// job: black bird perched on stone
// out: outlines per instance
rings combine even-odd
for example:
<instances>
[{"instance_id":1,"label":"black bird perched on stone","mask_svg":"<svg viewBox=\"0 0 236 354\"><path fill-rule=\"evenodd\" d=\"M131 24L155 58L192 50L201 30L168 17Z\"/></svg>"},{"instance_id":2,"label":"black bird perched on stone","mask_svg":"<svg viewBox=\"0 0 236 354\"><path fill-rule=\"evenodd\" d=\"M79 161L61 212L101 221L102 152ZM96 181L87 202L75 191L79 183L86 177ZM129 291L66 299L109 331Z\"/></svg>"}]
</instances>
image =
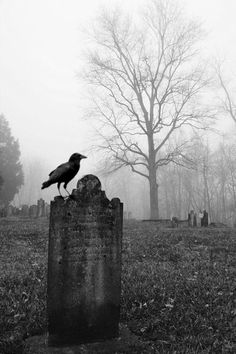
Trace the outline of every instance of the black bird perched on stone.
<instances>
[{"instance_id":1,"label":"black bird perched on stone","mask_svg":"<svg viewBox=\"0 0 236 354\"><path fill-rule=\"evenodd\" d=\"M68 183L73 179L79 170L80 168L80 163L81 159L83 159L87 157L78 153L73 153L75 154L72 154L68 162L64 163L60 165L54 170L49 174L49 179L45 182L43 182L41 189L47 188L48 187L53 184L57 183L57 187L60 194L62 197L60 190L60 184L64 182L64 188L67 192L70 195L66 188Z\"/></svg>"}]
</instances>

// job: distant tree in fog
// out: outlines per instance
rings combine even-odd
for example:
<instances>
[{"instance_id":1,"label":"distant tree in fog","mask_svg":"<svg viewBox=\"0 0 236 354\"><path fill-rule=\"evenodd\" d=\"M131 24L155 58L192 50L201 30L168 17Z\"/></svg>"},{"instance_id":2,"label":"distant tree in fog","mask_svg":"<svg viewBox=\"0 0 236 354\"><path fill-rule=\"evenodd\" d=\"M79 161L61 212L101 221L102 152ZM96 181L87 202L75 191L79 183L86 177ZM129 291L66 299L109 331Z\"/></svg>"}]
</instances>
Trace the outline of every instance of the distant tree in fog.
<instances>
[{"instance_id":1,"label":"distant tree in fog","mask_svg":"<svg viewBox=\"0 0 236 354\"><path fill-rule=\"evenodd\" d=\"M22 161L24 169L24 179L25 183L20 190L17 199L22 204L34 204L38 199L42 197L41 188L42 181L44 177L48 175L47 169L47 165L46 167L44 161L36 157L26 158ZM44 196L45 199L45 193Z\"/></svg>"},{"instance_id":2,"label":"distant tree in fog","mask_svg":"<svg viewBox=\"0 0 236 354\"><path fill-rule=\"evenodd\" d=\"M130 166L131 170L147 179L149 184L150 200L150 216L153 220L159 217L157 176L161 167L172 162L179 163L185 156L185 142L179 143L170 143L170 139L186 125L195 128L204 127L209 114L201 103L201 95L208 83L203 74L204 70L200 66L197 57L197 45L201 36L200 27L195 22L186 20L174 1L150 1L144 18L133 21L117 11L112 14L105 14L101 15L93 33L91 49L89 53L89 64L85 76L88 83L92 85L92 97L94 109L89 113L99 125L97 129L101 139L97 147L107 153L107 169L113 171L125 166Z\"/></svg>"},{"instance_id":3,"label":"distant tree in fog","mask_svg":"<svg viewBox=\"0 0 236 354\"><path fill-rule=\"evenodd\" d=\"M4 115L0 115L0 142L1 146L0 161L0 171L3 181L2 187L0 191L0 205L6 205L10 203L13 199L15 195L19 190L20 187L23 183L23 175L22 166L20 160L20 150L18 141L12 136L8 121L5 119Z\"/></svg>"},{"instance_id":4,"label":"distant tree in fog","mask_svg":"<svg viewBox=\"0 0 236 354\"><path fill-rule=\"evenodd\" d=\"M56 188L49 190L51 189L46 190L46 193L42 193L41 187L42 181L48 174L48 170L52 167L41 157L34 156L28 157L28 156L24 158L23 157L22 162L24 174L24 185L20 188L19 192L14 199L14 203L17 205L28 204L28 205L35 204L38 199L42 198L47 201L54 197L55 192Z\"/></svg>"}]
</instances>

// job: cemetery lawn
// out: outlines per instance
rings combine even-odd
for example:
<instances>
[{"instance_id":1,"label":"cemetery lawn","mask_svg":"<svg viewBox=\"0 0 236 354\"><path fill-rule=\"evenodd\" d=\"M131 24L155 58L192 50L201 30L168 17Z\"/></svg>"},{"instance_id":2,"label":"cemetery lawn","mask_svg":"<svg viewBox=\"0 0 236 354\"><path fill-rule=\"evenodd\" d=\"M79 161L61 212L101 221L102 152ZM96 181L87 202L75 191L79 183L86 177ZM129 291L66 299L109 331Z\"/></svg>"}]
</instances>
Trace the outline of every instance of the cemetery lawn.
<instances>
[{"instance_id":1,"label":"cemetery lawn","mask_svg":"<svg viewBox=\"0 0 236 354\"><path fill-rule=\"evenodd\" d=\"M128 353L187 353L236 353L236 230L227 228L181 229L159 229L155 223L129 221L124 224L121 312L121 322L127 325L132 332L136 334L146 347L141 352L134 348ZM0 354L21 354L23 347L23 340L29 336L44 333L47 327L46 314L46 280L47 256L48 219L44 218L32 220L28 219L2 218L0 222L0 329Z\"/></svg>"}]
</instances>

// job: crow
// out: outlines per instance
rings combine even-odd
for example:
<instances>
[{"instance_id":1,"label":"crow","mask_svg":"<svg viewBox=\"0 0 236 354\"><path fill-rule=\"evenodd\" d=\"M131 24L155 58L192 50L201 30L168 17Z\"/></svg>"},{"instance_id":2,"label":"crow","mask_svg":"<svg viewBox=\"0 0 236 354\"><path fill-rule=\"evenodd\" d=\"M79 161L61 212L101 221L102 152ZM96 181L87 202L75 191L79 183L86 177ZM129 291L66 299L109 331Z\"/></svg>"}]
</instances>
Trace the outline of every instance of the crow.
<instances>
[{"instance_id":1,"label":"crow","mask_svg":"<svg viewBox=\"0 0 236 354\"><path fill-rule=\"evenodd\" d=\"M64 186L63 186L67 193L70 195L67 189L66 190L67 185L75 176L79 170L80 168L80 163L81 159L87 158L87 157L78 153L73 153L69 159L69 161L60 165L54 170L49 174L49 178L47 181L43 182L41 189L42 189L46 188L55 183L57 183L57 187L60 194L62 197L60 190L60 184L64 182Z\"/></svg>"}]
</instances>

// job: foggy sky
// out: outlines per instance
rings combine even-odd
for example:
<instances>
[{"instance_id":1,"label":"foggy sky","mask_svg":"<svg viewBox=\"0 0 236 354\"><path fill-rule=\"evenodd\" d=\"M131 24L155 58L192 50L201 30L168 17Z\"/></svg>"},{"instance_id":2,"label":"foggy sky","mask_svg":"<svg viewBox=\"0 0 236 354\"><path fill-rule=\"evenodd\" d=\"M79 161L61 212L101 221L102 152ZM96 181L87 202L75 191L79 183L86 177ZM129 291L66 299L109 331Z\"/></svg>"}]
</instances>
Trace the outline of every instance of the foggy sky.
<instances>
[{"instance_id":1,"label":"foggy sky","mask_svg":"<svg viewBox=\"0 0 236 354\"><path fill-rule=\"evenodd\" d=\"M112 0L21 0L0 0L0 113L3 113L9 122L14 136L19 139L23 159L30 159L36 156L44 161L47 166L56 167L58 163L64 162L75 151L83 153L87 152L91 138L90 124L82 120L83 112L83 91L87 88L77 79L76 74L84 64L81 60L81 54L86 44L81 29L91 24L93 18L100 10L102 6L112 8L117 3L131 13L142 4L146 4L146 0L129 0L125 2ZM236 4L234 0L179 0L184 5L189 15L200 19L208 33L208 38L204 45L204 52L227 58L229 75L236 73L235 67L236 59L236 29L235 22ZM83 173L88 172L92 162L88 158Z\"/></svg>"}]
</instances>

